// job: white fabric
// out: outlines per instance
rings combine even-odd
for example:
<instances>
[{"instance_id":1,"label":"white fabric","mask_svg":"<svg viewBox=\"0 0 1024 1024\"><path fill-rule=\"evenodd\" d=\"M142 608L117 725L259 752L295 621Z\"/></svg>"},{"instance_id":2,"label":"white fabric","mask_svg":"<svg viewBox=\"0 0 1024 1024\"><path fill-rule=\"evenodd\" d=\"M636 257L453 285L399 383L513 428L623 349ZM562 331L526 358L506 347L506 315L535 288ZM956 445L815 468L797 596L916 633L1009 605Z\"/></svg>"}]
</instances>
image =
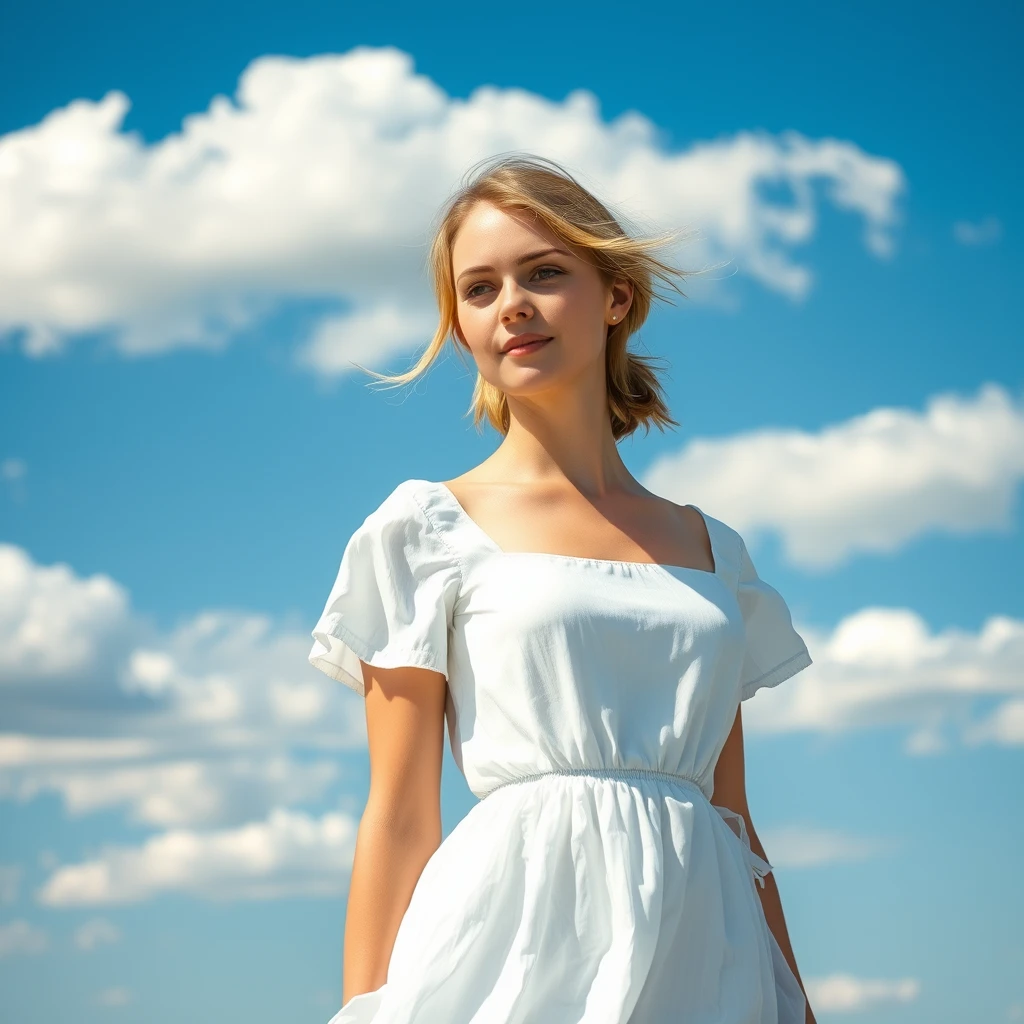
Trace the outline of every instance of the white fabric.
<instances>
[{"instance_id":1,"label":"white fabric","mask_svg":"<svg viewBox=\"0 0 1024 1024\"><path fill-rule=\"evenodd\" d=\"M448 680L447 721L453 757L479 801L445 839L422 871L397 934L385 985L350 999L329 1024L805 1024L804 996L765 920L756 886L772 866L752 852L741 815L711 802L714 768L741 701L812 664L780 593L759 578L740 534L703 510L716 570L500 550L442 483L416 479L401 482L356 530L345 548L335 584L313 633L310 663L362 694L361 660L383 667L418 664L444 672Z\"/></svg>"}]
</instances>

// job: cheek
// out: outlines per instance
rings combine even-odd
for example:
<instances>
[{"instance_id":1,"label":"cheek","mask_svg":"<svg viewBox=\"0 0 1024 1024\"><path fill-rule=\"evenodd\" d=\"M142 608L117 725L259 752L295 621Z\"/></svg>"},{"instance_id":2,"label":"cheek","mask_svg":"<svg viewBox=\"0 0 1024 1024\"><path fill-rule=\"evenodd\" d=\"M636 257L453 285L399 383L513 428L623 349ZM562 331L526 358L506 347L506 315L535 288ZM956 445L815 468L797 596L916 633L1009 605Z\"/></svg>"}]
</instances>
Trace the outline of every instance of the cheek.
<instances>
[{"instance_id":1,"label":"cheek","mask_svg":"<svg viewBox=\"0 0 1024 1024\"><path fill-rule=\"evenodd\" d=\"M565 335L580 338L593 336L595 328L600 328L603 312L603 308L600 295L594 293L586 282L575 281L563 289L544 298L537 303L545 315L545 319Z\"/></svg>"},{"instance_id":2,"label":"cheek","mask_svg":"<svg viewBox=\"0 0 1024 1024\"><path fill-rule=\"evenodd\" d=\"M466 305L457 310L457 321L461 332L469 348L475 355L487 351L494 332L494 325L491 317L483 311Z\"/></svg>"}]
</instances>

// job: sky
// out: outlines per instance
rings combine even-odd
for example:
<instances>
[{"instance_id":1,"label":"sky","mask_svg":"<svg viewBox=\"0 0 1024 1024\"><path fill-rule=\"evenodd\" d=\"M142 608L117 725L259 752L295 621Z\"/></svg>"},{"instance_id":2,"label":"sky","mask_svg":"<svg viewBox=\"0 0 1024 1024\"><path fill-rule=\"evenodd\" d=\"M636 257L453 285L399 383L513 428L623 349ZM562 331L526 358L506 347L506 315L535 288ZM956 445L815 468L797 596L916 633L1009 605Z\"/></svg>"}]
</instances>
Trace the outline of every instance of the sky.
<instances>
[{"instance_id":1,"label":"sky","mask_svg":"<svg viewBox=\"0 0 1024 1024\"><path fill-rule=\"evenodd\" d=\"M403 478L451 479L485 459L500 438L467 417L474 375L451 355L412 388L381 391L351 361L394 373L410 365L436 323L424 262L432 216L474 162L503 151L554 157L640 230L693 229L671 259L693 271L685 298L655 306L636 347L665 361L667 398L680 427L624 441L625 463L651 489L722 519L744 535L761 575L785 596L815 665L743 705L750 814L775 870L798 963L819 1021L896 1024L1024 1021L1024 897L1019 881L1024 771L1024 367L1018 282L1024 266L1019 178L1022 16L1013 4L819 4L470 6L184 3L170 6L39 2L6 5L0 41L0 771L0 1019L11 1022L324 1022L340 1007L342 933L353 840L369 782L361 698L307 665L311 636L350 533ZM446 745L442 799L445 835L474 804Z\"/></svg>"}]
</instances>

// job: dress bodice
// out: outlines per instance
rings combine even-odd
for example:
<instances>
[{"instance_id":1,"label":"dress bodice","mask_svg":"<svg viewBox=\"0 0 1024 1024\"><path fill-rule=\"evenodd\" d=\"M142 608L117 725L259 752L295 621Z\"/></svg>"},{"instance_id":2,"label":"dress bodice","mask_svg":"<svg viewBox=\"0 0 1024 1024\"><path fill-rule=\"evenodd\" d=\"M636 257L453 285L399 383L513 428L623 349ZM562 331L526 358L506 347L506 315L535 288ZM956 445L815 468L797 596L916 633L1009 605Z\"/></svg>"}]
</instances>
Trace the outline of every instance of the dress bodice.
<instances>
[{"instance_id":1,"label":"dress bodice","mask_svg":"<svg viewBox=\"0 0 1024 1024\"><path fill-rule=\"evenodd\" d=\"M347 543L335 583L314 634L311 663L361 693L360 659L384 667L412 664L443 671L449 681L446 714L453 756L473 792L481 797L510 779L550 769L597 768L651 769L695 780L710 797L712 772L741 700L810 664L810 657L780 594L758 577L740 533L702 510L714 557L714 570L530 552L503 552L469 516L445 484L417 479L403 481L369 514Z\"/></svg>"}]
</instances>

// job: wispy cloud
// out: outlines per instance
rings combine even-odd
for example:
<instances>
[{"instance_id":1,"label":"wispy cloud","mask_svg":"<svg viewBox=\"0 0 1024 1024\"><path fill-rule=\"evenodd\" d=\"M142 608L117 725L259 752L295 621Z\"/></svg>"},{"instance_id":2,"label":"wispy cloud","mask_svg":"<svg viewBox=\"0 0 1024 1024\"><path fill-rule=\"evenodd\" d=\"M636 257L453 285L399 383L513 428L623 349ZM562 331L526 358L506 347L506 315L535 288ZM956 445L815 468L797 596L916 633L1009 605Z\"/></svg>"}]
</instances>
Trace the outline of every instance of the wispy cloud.
<instances>
[{"instance_id":1,"label":"wispy cloud","mask_svg":"<svg viewBox=\"0 0 1024 1024\"><path fill-rule=\"evenodd\" d=\"M93 918L81 925L75 932L73 941L78 949L85 952L92 952L101 946L113 944L119 941L121 937L121 932L113 923L103 918Z\"/></svg>"},{"instance_id":2,"label":"wispy cloud","mask_svg":"<svg viewBox=\"0 0 1024 1024\"><path fill-rule=\"evenodd\" d=\"M340 310L315 328L298 361L328 376L348 371L350 358L373 362L427 340L434 315L423 266L431 218L471 162L503 151L524 150L564 161L634 221L694 227L696 238L681 262L696 268L725 259L767 287L799 299L812 287L812 271L794 261L793 250L815 236L820 201L861 216L865 246L881 258L891 253L905 175L894 161L865 153L852 142L745 131L673 153L665 148L658 127L637 111L604 122L595 95L579 89L559 103L520 88L480 87L466 99L449 97L434 81L415 72L411 56L392 47L358 47L345 54L307 58L263 56L245 68L234 101L217 95L206 111L186 118L180 132L150 145L121 127L130 103L123 93L111 92L98 102L76 100L34 126L0 137L0 180L9 201L0 208L0 329L24 331L23 349L35 357L58 352L80 331L109 331L119 351L138 356L186 346L215 349L282 300L336 300ZM787 184L792 195L782 203L766 198L763 183Z\"/></svg>"},{"instance_id":3,"label":"wispy cloud","mask_svg":"<svg viewBox=\"0 0 1024 1024\"><path fill-rule=\"evenodd\" d=\"M860 978L847 974L835 974L826 977L806 979L805 984L809 1001L815 1012L828 1013L858 1013L888 1005L913 1002L921 992L918 979L908 978L893 980Z\"/></svg>"},{"instance_id":4,"label":"wispy cloud","mask_svg":"<svg viewBox=\"0 0 1024 1024\"><path fill-rule=\"evenodd\" d=\"M930 399L924 411L883 407L819 430L761 429L718 439L693 439L681 452L659 458L644 475L644 483L653 491L678 501L692 501L742 532L752 550L759 533L777 533L787 560L813 571L833 568L860 553L889 554L932 532L962 537L991 531L1011 532L1017 491L1024 476L1024 399L995 384L986 384L972 398L943 393Z\"/></svg>"},{"instance_id":5,"label":"wispy cloud","mask_svg":"<svg viewBox=\"0 0 1024 1024\"><path fill-rule=\"evenodd\" d=\"M121 986L117 986L104 989L98 993L96 998L99 1005L107 1007L120 1007L128 1004L132 998L130 990Z\"/></svg>"},{"instance_id":6,"label":"wispy cloud","mask_svg":"<svg viewBox=\"0 0 1024 1024\"><path fill-rule=\"evenodd\" d=\"M888 840L860 837L811 825L792 825L759 830L759 836L773 866L781 868L806 868L866 860L893 851L896 845Z\"/></svg>"},{"instance_id":7,"label":"wispy cloud","mask_svg":"<svg viewBox=\"0 0 1024 1024\"><path fill-rule=\"evenodd\" d=\"M1003 233L1003 226L1000 220L993 216L989 216L978 222L972 222L964 220L956 221L953 226L953 234L956 241L967 246L981 246L993 244L1001 238Z\"/></svg>"},{"instance_id":8,"label":"wispy cloud","mask_svg":"<svg viewBox=\"0 0 1024 1024\"><path fill-rule=\"evenodd\" d=\"M1024 745L1024 696L1002 702L988 716L968 726L965 732L965 741L970 745L993 743L1005 746Z\"/></svg>"},{"instance_id":9,"label":"wispy cloud","mask_svg":"<svg viewBox=\"0 0 1024 1024\"><path fill-rule=\"evenodd\" d=\"M23 460L13 457L9 457L0 461L0 479L9 482L21 480L27 475L27 465Z\"/></svg>"}]
</instances>

